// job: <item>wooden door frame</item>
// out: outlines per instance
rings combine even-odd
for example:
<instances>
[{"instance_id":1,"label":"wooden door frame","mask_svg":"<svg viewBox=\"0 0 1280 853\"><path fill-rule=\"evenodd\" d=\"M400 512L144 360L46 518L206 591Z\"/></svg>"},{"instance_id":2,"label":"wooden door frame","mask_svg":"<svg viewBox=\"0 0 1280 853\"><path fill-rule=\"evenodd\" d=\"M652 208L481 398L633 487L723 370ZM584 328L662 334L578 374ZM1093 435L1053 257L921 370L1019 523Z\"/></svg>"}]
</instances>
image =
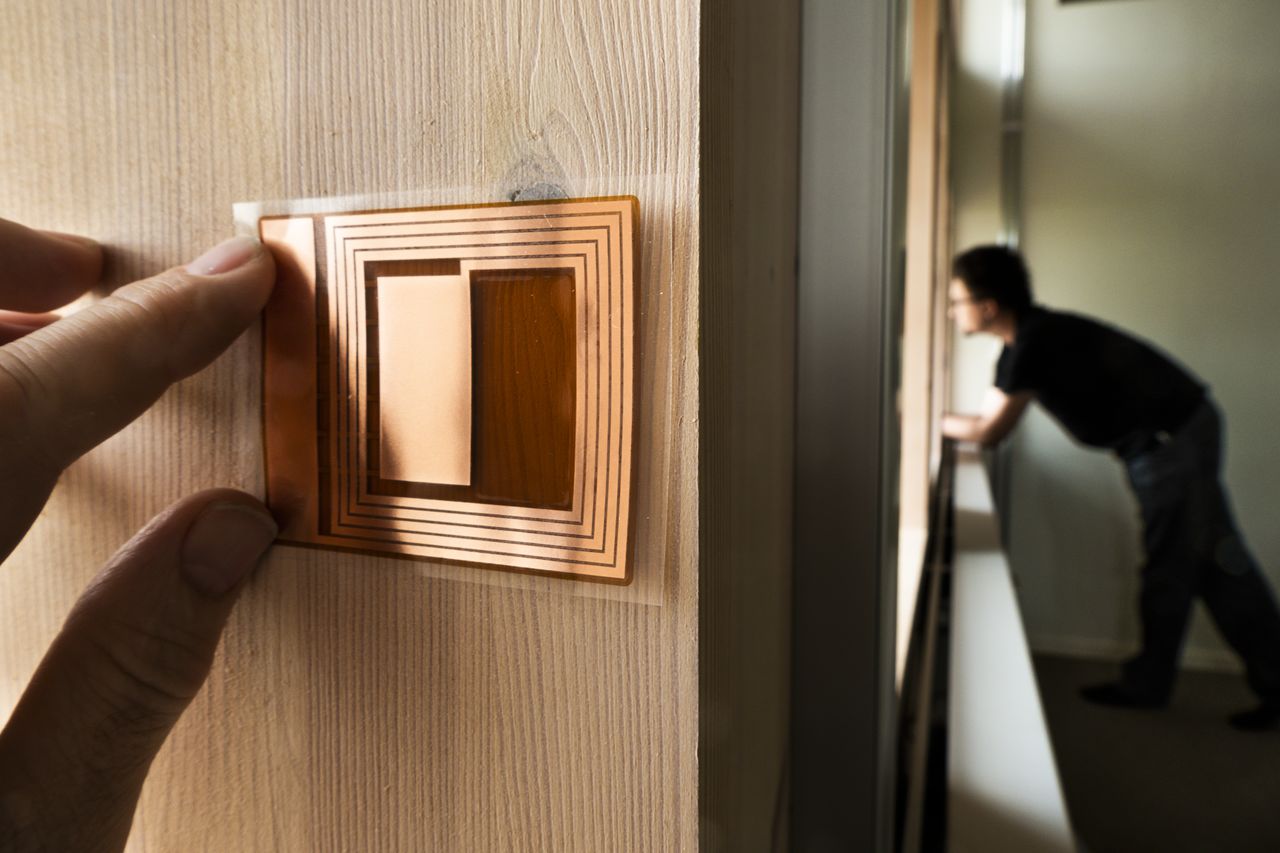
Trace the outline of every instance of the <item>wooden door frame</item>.
<instances>
[{"instance_id":1,"label":"wooden door frame","mask_svg":"<svg viewBox=\"0 0 1280 853\"><path fill-rule=\"evenodd\" d=\"M893 645L897 515L892 506L897 470L891 355L893 351L894 290L903 272L894 223L901 213L900 104L898 65L903 10L898 0L806 0L802 27L800 209L792 703L791 850L887 850L892 841L893 769L895 711Z\"/></svg>"}]
</instances>

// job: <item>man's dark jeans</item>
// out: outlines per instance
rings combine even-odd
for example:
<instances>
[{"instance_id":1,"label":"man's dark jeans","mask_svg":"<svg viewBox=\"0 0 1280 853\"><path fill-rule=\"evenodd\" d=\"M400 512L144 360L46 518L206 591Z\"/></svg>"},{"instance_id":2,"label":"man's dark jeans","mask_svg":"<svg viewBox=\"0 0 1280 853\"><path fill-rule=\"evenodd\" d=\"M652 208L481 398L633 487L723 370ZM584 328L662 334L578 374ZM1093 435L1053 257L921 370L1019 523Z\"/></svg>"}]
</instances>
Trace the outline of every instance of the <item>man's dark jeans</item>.
<instances>
[{"instance_id":1,"label":"man's dark jeans","mask_svg":"<svg viewBox=\"0 0 1280 853\"><path fill-rule=\"evenodd\" d=\"M1174 434L1160 433L1151 436L1143 449L1125 458L1128 477L1141 508L1146 564L1143 570L1141 595L1142 647L1139 655L1124 666L1124 684L1134 693L1147 698L1167 699L1172 687L1194 597L1202 598L1223 637L1244 660L1249 686L1267 702L1280 702L1280 613L1273 592L1247 548L1235 524L1226 492L1221 480L1221 416L1208 397L1188 422Z\"/></svg>"}]
</instances>

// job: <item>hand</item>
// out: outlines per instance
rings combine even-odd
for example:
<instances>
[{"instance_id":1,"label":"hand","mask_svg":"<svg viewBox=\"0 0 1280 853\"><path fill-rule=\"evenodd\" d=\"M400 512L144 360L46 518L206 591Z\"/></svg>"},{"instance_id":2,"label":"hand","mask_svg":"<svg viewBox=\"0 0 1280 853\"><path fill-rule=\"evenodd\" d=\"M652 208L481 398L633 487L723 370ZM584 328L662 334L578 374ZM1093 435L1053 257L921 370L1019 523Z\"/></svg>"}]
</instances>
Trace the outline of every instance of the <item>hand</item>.
<instances>
[{"instance_id":1,"label":"hand","mask_svg":"<svg viewBox=\"0 0 1280 853\"><path fill-rule=\"evenodd\" d=\"M981 415L944 414L941 425L943 436L959 441L972 441L987 447L994 447L1007 437L1018 423L1033 398L1032 392L1023 391L1007 394L995 386L987 390Z\"/></svg>"},{"instance_id":2,"label":"hand","mask_svg":"<svg viewBox=\"0 0 1280 853\"><path fill-rule=\"evenodd\" d=\"M941 432L944 437L956 440L967 440L969 436L974 430L976 417L949 413L943 416L941 423Z\"/></svg>"},{"instance_id":3,"label":"hand","mask_svg":"<svg viewBox=\"0 0 1280 853\"><path fill-rule=\"evenodd\" d=\"M241 492L214 489L188 498L164 511L115 554L78 601L0 735L0 850L122 850L146 773L171 728L205 681L224 625L243 582L276 535L276 526L259 501ZM67 303L97 282L103 255L93 240L34 231L0 219L0 309L0 348L0 561L4 560L34 522L64 467L143 413L171 384L205 367L248 327L264 306L274 281L273 261L257 242L240 237L222 244L192 263L117 290L113 295L65 319L40 313Z\"/></svg>"}]
</instances>

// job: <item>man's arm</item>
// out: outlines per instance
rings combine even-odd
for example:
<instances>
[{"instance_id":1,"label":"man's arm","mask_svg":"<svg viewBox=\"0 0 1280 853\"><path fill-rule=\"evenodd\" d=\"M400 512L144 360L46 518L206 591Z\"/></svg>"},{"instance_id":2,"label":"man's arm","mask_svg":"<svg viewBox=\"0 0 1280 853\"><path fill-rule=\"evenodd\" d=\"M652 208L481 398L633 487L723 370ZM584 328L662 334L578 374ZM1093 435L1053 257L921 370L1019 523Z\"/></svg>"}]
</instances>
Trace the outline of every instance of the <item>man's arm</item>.
<instances>
[{"instance_id":1,"label":"man's arm","mask_svg":"<svg viewBox=\"0 0 1280 853\"><path fill-rule=\"evenodd\" d=\"M948 414L944 416L942 424L943 435L952 439L977 442L985 446L992 446L999 443L1010 433L1021 417L1032 397L1031 392L1020 392L1010 395L993 386L987 393L981 415L968 415Z\"/></svg>"}]
</instances>

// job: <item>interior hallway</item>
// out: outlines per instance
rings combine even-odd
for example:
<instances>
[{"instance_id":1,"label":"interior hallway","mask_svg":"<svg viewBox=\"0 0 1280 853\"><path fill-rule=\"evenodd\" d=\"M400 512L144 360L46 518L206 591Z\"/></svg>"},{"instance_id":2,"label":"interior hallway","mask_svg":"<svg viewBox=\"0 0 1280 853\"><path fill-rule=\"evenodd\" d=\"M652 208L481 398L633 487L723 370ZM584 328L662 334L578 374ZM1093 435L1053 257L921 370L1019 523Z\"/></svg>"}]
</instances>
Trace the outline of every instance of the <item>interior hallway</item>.
<instances>
[{"instance_id":1,"label":"interior hallway","mask_svg":"<svg viewBox=\"0 0 1280 853\"><path fill-rule=\"evenodd\" d=\"M1240 675L1200 672L1182 672L1170 707L1160 711L1115 710L1091 705L1078 698L1078 687L1112 679L1116 668L1110 663L1037 654L1034 664L1071 820L1087 853L1271 853L1280 849L1280 731L1244 734L1228 727L1225 716L1255 703Z\"/></svg>"}]
</instances>

